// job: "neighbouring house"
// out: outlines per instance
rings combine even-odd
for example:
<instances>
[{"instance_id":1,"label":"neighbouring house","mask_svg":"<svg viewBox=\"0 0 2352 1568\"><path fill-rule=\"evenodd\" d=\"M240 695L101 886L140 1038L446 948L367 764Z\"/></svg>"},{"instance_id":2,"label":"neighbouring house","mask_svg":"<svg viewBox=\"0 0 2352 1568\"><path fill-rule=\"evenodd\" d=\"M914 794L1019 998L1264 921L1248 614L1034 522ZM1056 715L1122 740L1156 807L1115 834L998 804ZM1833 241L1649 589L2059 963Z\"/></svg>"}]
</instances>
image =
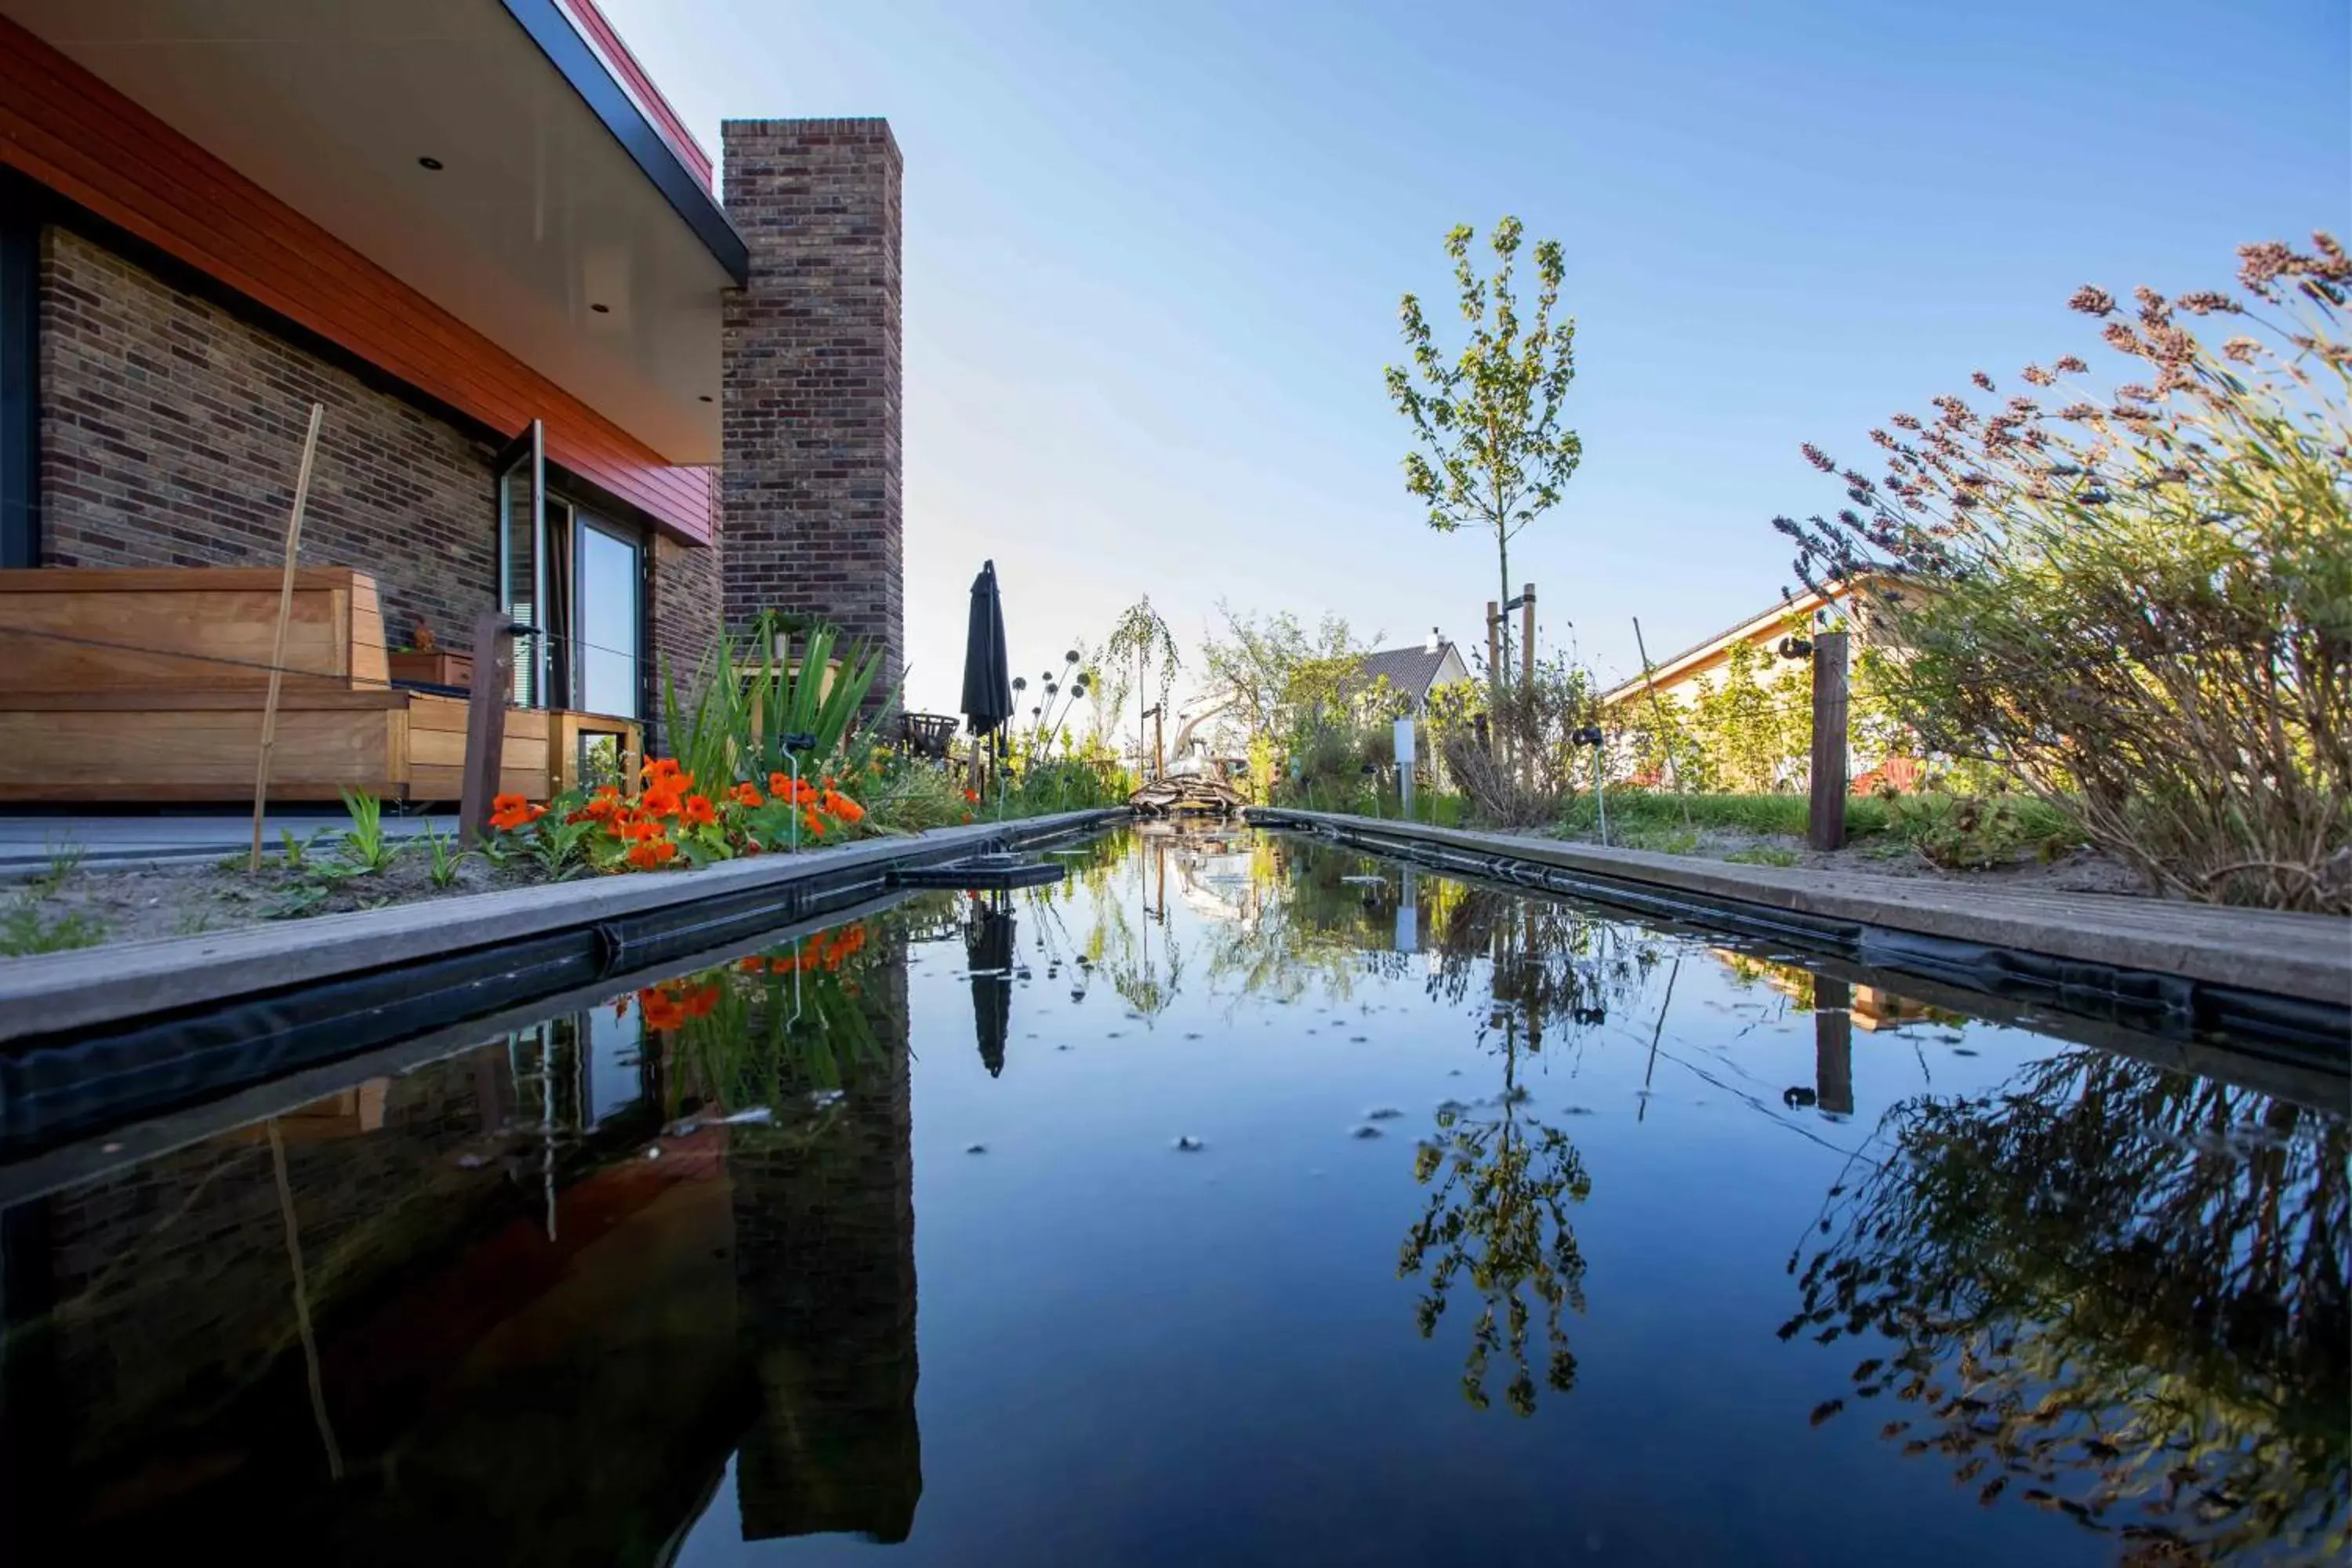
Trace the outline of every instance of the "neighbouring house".
<instances>
[{"instance_id":1,"label":"neighbouring house","mask_svg":"<svg viewBox=\"0 0 2352 1568\"><path fill-rule=\"evenodd\" d=\"M144 571L0 596L0 663L16 671L37 637L7 606L36 605L45 646L115 662L102 721L79 716L92 744L112 734L124 762L176 749L190 731L161 717L197 701L224 761L115 782L117 799L250 790L248 673L178 640L127 676L106 645L151 646L160 609L266 661L276 595L260 628L226 624L255 595L241 573L221 597L140 598L193 568L278 569L310 406L326 409L300 546L305 586L336 615L344 650L309 690L310 712L381 710L375 729L399 734L404 672L443 689L466 681L478 614L497 609L522 626L511 697L520 710L656 721L665 665L687 679L716 635L768 607L824 618L882 646L891 688L903 650L899 149L883 120L730 120L716 165L591 0L0 0L0 567L19 583L60 571ZM68 733L69 689L35 692L0 681L0 798L37 798L23 739ZM339 766L403 794L424 787L354 750ZM84 798L108 796L107 763L77 773ZM406 644L446 658L387 661Z\"/></svg>"},{"instance_id":2,"label":"neighbouring house","mask_svg":"<svg viewBox=\"0 0 2352 1568\"><path fill-rule=\"evenodd\" d=\"M1469 679L1469 670L1457 647L1434 626L1423 645L1375 651L1363 656L1354 672L1340 684L1340 697L1352 701L1363 699L1381 689L1405 700L1412 717L1423 715L1431 694L1441 687Z\"/></svg>"},{"instance_id":3,"label":"neighbouring house","mask_svg":"<svg viewBox=\"0 0 2352 1568\"><path fill-rule=\"evenodd\" d=\"M1663 701L1685 708L1696 703L1703 680L1718 679L1735 647L1747 644L1765 656L1759 679L1769 682L1786 679L1806 668L1801 659L1783 659L1778 649L1783 638L1825 626L1843 615L1854 621L1858 641L1868 636L1867 615L1850 614L1854 584L1827 584L1825 593L1809 589L1783 598L1781 604L1752 616L1659 662L1643 677L1636 677L1604 691L1600 700L1604 716L1630 703L1645 702L1653 691Z\"/></svg>"},{"instance_id":4,"label":"neighbouring house","mask_svg":"<svg viewBox=\"0 0 2352 1568\"><path fill-rule=\"evenodd\" d=\"M1750 647L1759 656L1755 666L1757 679L1769 686L1810 676L1810 667L1804 659L1784 658L1780 650L1784 639L1824 628L1838 621L1851 626L1857 648L1871 637L1871 620L1866 603L1855 600L1856 589L1867 589L1872 580L1864 578L1784 596L1781 604L1754 615L1663 660L1643 676L1629 679L1601 693L1602 727L1617 734L1641 722L1642 711L1653 699L1677 710L1695 707L1706 689L1720 683L1737 648ZM1855 793L1870 793L1883 784L1902 790L1916 785L1919 763L1906 757L1873 758L1871 769L1853 776ZM1647 766L1621 749L1620 755L1627 773L1647 781Z\"/></svg>"}]
</instances>

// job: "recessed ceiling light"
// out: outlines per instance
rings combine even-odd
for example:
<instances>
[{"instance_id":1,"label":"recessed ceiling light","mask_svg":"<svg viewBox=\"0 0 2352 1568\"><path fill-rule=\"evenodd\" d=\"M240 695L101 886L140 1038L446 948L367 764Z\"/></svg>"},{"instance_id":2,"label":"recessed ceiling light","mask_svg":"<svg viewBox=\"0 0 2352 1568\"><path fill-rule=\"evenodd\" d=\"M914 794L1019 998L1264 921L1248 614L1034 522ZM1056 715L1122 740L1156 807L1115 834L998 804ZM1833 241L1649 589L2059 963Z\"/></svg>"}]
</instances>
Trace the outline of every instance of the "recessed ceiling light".
<instances>
[{"instance_id":1,"label":"recessed ceiling light","mask_svg":"<svg viewBox=\"0 0 2352 1568\"><path fill-rule=\"evenodd\" d=\"M594 313L609 313L610 307L603 303L591 303L590 308Z\"/></svg>"},{"instance_id":2,"label":"recessed ceiling light","mask_svg":"<svg viewBox=\"0 0 2352 1568\"><path fill-rule=\"evenodd\" d=\"M417 161L421 167L431 172L440 172L446 167L441 160L428 155L419 157Z\"/></svg>"}]
</instances>

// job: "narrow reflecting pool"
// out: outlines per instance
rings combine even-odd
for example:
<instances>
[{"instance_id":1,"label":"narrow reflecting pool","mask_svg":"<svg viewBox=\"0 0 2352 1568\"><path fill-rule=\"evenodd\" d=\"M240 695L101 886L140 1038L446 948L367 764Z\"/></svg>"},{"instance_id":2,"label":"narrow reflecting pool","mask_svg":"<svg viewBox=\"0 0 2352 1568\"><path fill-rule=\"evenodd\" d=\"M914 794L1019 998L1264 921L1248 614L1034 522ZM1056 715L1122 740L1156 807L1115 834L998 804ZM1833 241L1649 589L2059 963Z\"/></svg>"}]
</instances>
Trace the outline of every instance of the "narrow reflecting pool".
<instances>
[{"instance_id":1,"label":"narrow reflecting pool","mask_svg":"<svg viewBox=\"0 0 2352 1568\"><path fill-rule=\"evenodd\" d=\"M1123 835L1070 850L1063 883L1004 896L929 894L563 1006L462 1050L389 1051L4 1170L5 1561L111 1562L215 1546L242 1560L371 1563L2071 1563L2327 1561L2343 1552L2352 1470L2352 1239L2343 1080L2148 1042L1985 1021L1905 984L1241 830L1191 837Z\"/></svg>"}]
</instances>

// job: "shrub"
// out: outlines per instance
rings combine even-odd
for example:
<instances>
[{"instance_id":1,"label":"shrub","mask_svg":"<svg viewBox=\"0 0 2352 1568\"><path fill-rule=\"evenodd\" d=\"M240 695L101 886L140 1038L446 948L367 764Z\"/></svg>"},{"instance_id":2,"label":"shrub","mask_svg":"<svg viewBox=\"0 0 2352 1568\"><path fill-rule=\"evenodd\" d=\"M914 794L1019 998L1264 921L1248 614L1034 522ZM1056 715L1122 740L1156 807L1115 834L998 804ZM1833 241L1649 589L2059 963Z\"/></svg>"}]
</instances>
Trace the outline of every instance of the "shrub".
<instances>
[{"instance_id":1,"label":"shrub","mask_svg":"<svg viewBox=\"0 0 2352 1568\"><path fill-rule=\"evenodd\" d=\"M1871 437L1890 454L1884 482L1843 469L1852 510L1777 526L1798 541L1806 581L1890 573L1893 585L1866 598L1895 650L1882 669L1891 703L1932 749L1998 766L2077 822L2089 840L2136 868L2153 888L2191 899L2352 913L2352 358L2340 325L2352 258L2324 234L2306 256L2275 242L2242 248L2243 296L2207 289L2170 299L2141 288L2134 322L2104 290L2085 287L2072 300L2147 380L2100 390L2073 353L2021 372L2029 390L1986 414L1958 396L1937 397L1932 421L1901 414ZM2209 346L2186 321L2218 316L2246 331ZM2045 410L2037 395L2063 382L2063 404ZM1830 457L1809 446L1809 461L1839 473Z\"/></svg>"},{"instance_id":2,"label":"shrub","mask_svg":"<svg viewBox=\"0 0 2352 1568\"><path fill-rule=\"evenodd\" d=\"M1559 658L1538 662L1533 680L1511 683L1487 694L1483 734L1473 711L1449 716L1449 721L1434 726L1433 744L1456 788L1468 799L1474 815L1484 825L1505 827L1545 826L1559 821L1591 761L1575 742L1576 731L1596 721L1598 705L1589 675Z\"/></svg>"}]
</instances>

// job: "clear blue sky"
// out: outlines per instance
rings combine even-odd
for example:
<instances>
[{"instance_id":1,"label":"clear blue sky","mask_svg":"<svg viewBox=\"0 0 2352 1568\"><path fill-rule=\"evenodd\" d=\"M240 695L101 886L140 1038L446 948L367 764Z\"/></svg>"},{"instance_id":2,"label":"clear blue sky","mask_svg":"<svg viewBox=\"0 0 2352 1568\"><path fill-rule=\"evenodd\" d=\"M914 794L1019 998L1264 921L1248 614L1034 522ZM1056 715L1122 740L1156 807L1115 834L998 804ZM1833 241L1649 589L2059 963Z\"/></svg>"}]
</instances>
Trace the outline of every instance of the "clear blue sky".
<instances>
[{"instance_id":1,"label":"clear blue sky","mask_svg":"<svg viewBox=\"0 0 2352 1568\"><path fill-rule=\"evenodd\" d=\"M2352 16L2345 1L1730 4L1233 3L603 0L630 44L714 155L722 116L887 115L906 156L908 607L912 706L953 707L969 578L987 555L1003 574L1015 668L1037 670L1147 589L1186 644L1197 643L1219 599L1419 639L1433 623L1471 645L1495 578L1490 542L1428 531L1398 477L1406 434L1381 390L1402 290L1444 294L1444 232L1509 213L1565 245L1580 353L1571 408L1587 456L1562 504L1515 546L1514 575L1539 583L1547 643L1573 641L1603 679L1638 672L1630 616L1659 656L1771 603L1791 574L1770 515L1838 504L1796 452L1807 438L1853 458L1887 412L2091 341L2062 301L2081 282L2179 289L2227 283L2240 241L2352 229Z\"/></svg>"}]
</instances>

